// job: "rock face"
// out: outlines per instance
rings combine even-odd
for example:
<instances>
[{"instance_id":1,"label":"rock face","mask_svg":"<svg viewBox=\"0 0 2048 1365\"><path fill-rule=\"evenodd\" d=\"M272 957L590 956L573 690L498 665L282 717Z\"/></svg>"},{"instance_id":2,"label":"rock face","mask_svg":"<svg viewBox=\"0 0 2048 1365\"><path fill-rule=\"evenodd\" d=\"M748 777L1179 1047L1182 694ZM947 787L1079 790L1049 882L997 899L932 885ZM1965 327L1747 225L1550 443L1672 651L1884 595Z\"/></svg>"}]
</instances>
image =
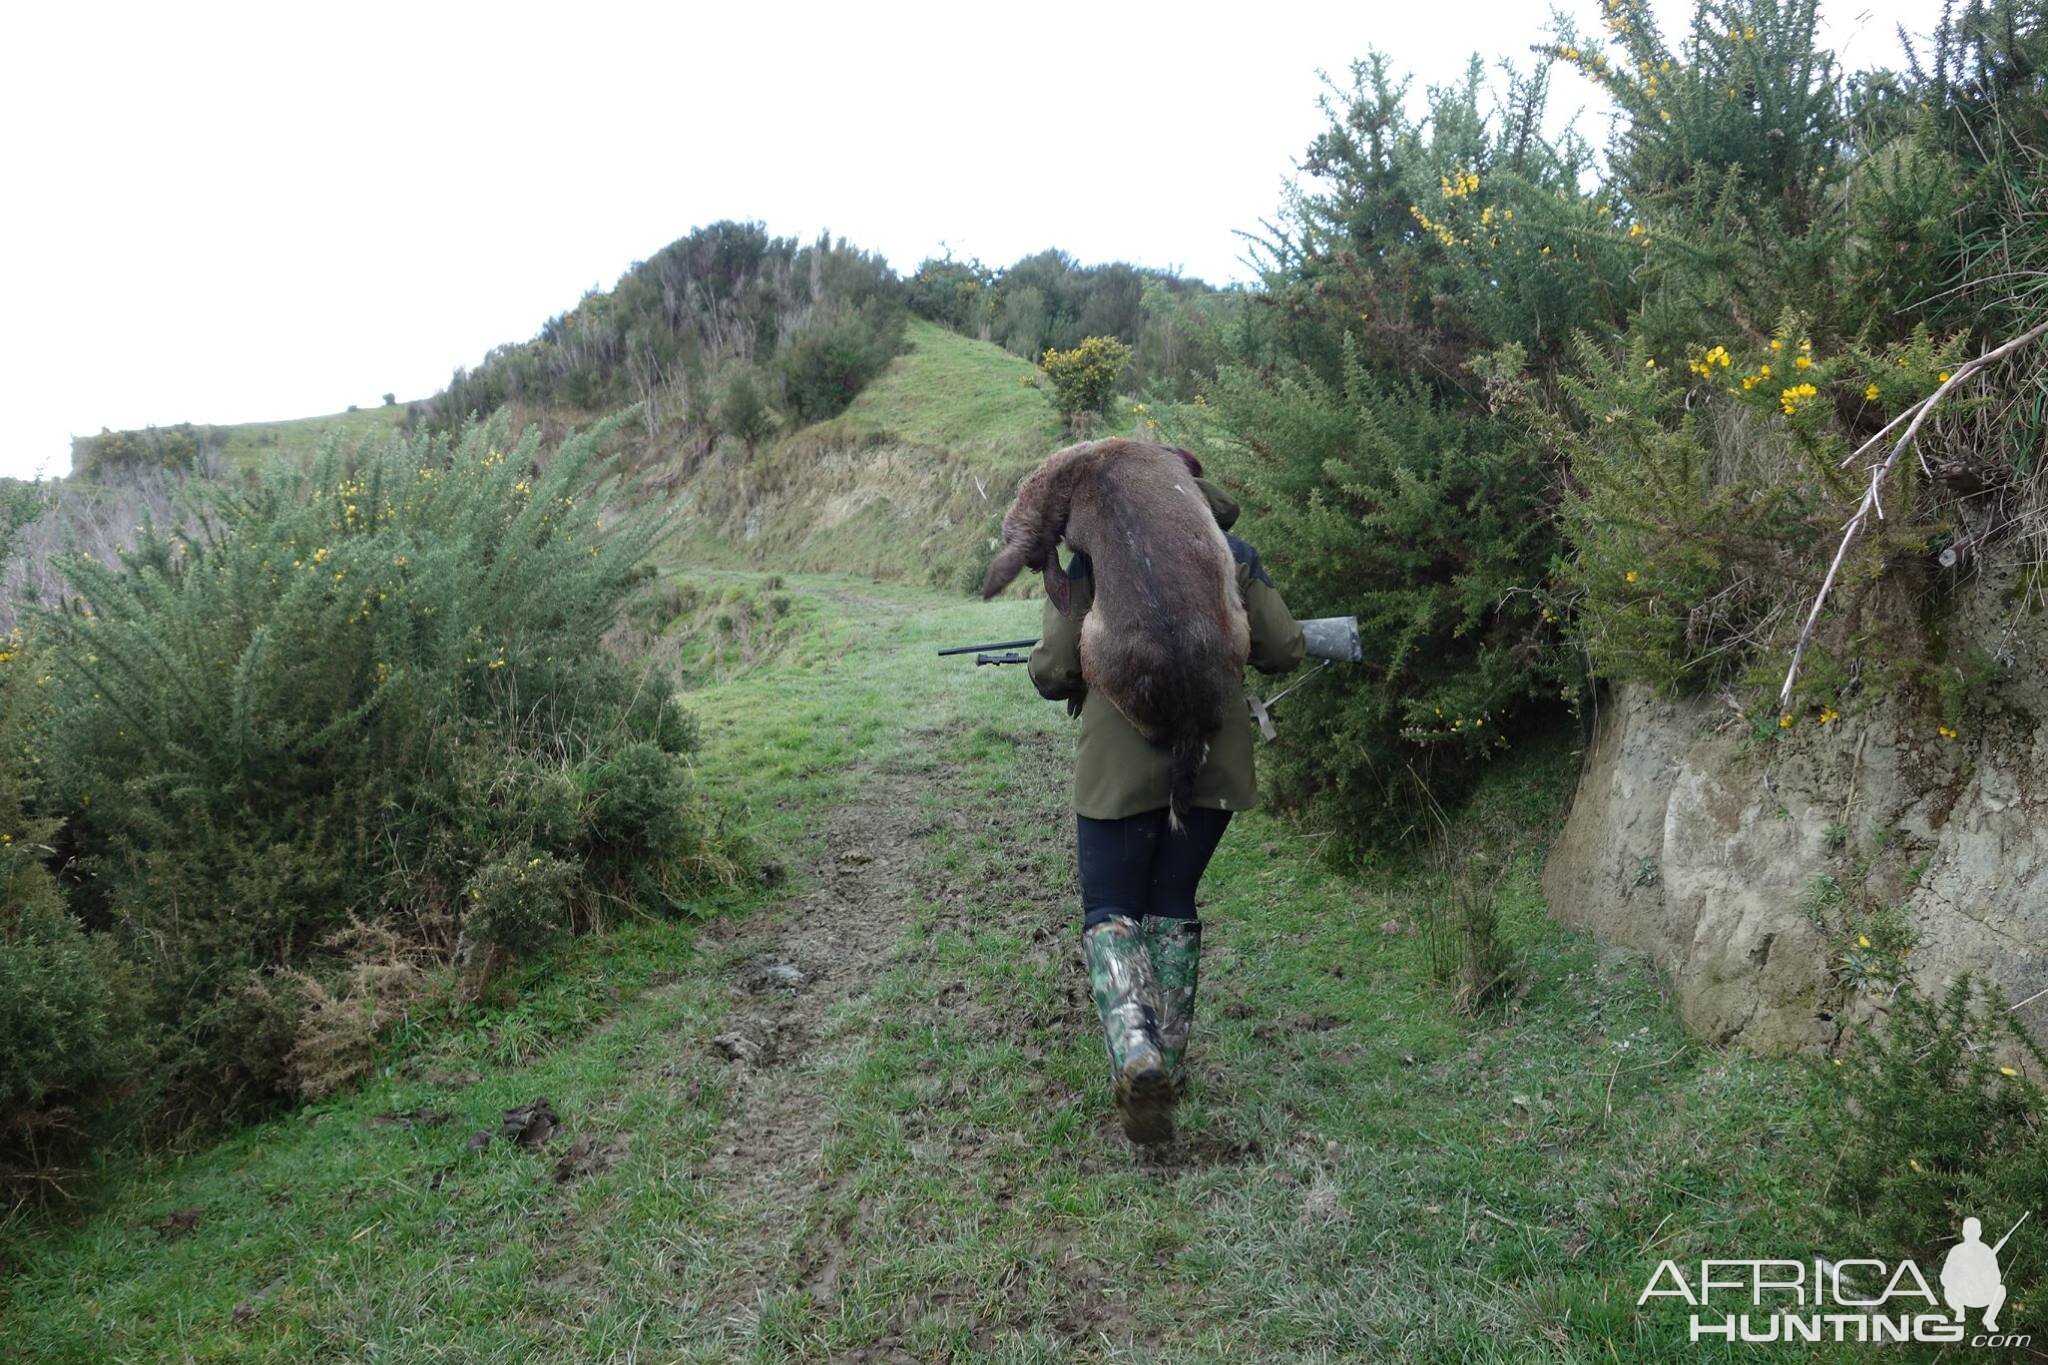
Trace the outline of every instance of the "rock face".
<instances>
[{"instance_id":1,"label":"rock face","mask_svg":"<svg viewBox=\"0 0 2048 1365\"><path fill-rule=\"evenodd\" d=\"M1998 985L2013 1003L2048 989L2048 720L2048 632L1992 628L1963 614L1956 626L1998 646L1986 652L2004 680L1984 691L1955 738L1944 737L1933 700L1897 696L1824 727L1807 717L1784 734L1761 735L1724 700L1664 701L1633 685L1604 696L1569 819L1546 864L1543 889L1560 920L1647 952L1669 979L1688 1025L1707 1039L1765 1050L1820 1050L1833 1046L1845 1024L1881 1011L1901 976L1937 990L1965 971ZM2018 1012L2038 1038L2048 1038L2048 994Z\"/></svg>"}]
</instances>

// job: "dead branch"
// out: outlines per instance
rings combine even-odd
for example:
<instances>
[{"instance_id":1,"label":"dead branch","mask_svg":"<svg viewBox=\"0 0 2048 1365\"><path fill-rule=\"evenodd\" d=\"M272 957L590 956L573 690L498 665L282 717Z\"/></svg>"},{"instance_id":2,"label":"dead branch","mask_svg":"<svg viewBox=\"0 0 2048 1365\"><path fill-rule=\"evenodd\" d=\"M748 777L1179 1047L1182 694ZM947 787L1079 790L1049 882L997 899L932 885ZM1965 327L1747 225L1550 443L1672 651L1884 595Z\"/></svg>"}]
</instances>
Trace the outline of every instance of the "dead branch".
<instances>
[{"instance_id":1,"label":"dead branch","mask_svg":"<svg viewBox=\"0 0 2048 1365\"><path fill-rule=\"evenodd\" d=\"M1825 601L1850 548L1873 511L1882 521L1881 493L1884 480L1915 437L1926 418L1951 390L1979 371L2048 333L2048 321L1959 366L1926 398L1906 410L1843 462L1845 466L1871 447L1910 413L1912 418L1883 461L1871 468L1869 484L1853 515L1845 525L1841 541L1798 638L1778 702L1781 715L1789 706L1798 671Z\"/></svg>"}]
</instances>

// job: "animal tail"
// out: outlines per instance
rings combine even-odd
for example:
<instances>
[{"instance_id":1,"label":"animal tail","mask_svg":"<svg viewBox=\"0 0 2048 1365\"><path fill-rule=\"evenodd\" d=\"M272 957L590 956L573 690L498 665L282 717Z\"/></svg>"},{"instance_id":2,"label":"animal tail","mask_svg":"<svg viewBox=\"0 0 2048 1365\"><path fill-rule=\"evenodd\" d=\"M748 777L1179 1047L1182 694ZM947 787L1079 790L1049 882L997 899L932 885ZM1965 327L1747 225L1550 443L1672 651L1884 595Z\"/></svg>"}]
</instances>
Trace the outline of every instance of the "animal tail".
<instances>
[{"instance_id":1,"label":"animal tail","mask_svg":"<svg viewBox=\"0 0 2048 1365\"><path fill-rule=\"evenodd\" d=\"M1178 833L1184 828L1186 812L1191 809L1196 777L1207 755L1209 747L1209 735L1193 730L1186 730L1175 736L1170 747L1170 778L1168 824L1171 832Z\"/></svg>"}]
</instances>

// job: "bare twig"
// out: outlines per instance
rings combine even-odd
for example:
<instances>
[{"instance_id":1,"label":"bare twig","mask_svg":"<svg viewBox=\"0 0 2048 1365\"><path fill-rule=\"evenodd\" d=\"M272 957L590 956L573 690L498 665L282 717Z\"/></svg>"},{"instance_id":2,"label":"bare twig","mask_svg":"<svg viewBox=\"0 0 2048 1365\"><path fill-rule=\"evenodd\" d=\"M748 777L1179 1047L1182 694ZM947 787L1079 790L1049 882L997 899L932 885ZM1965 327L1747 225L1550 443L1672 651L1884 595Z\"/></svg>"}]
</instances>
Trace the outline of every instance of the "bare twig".
<instances>
[{"instance_id":1,"label":"bare twig","mask_svg":"<svg viewBox=\"0 0 2048 1365\"><path fill-rule=\"evenodd\" d=\"M2048 333L2048 321L1961 365L1925 399L1899 415L1901 419L1912 414L1905 430L1882 462L1871 469L1870 484L1844 529L1843 537L1798 638L1778 701L1780 714L1788 709L1799 668L1825 601L1850 548L1873 511L1882 520L1881 493L1884 480L1934 408L1952 389L1980 370ZM1857 449L1844 466L1870 448L1899 421L1897 417L1886 428Z\"/></svg>"},{"instance_id":2,"label":"bare twig","mask_svg":"<svg viewBox=\"0 0 2048 1365\"><path fill-rule=\"evenodd\" d=\"M1870 730L1867 724L1862 730L1852 764L1852 770L1848 788L1848 793L1843 805L1839 822L1846 830L1854 798L1861 761Z\"/></svg>"}]
</instances>

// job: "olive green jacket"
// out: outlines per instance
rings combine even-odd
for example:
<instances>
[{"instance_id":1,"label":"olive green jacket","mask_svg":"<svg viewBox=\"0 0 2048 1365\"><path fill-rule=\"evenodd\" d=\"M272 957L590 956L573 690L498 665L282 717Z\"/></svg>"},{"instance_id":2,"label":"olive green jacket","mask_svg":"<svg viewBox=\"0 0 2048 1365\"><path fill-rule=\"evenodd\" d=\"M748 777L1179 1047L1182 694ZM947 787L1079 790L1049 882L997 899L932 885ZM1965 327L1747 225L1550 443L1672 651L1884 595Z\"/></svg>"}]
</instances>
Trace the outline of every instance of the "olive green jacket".
<instances>
[{"instance_id":1,"label":"olive green jacket","mask_svg":"<svg viewBox=\"0 0 2048 1365\"><path fill-rule=\"evenodd\" d=\"M1070 616L1045 603L1041 639L1030 655L1028 669L1035 687L1047 699L1078 702L1081 724L1076 754L1073 807L1079 815L1098 819L1117 819L1167 806L1170 786L1169 751L1146 740L1112 704L1088 688L1080 673L1079 642L1082 619L1093 600L1092 564L1077 554L1068 567ZM1262 673L1278 675L1293 670L1304 657L1303 634L1250 546L1232 535L1230 541L1250 628L1250 663ZM1250 808L1258 802L1254 765L1255 724L1242 700L1232 704L1196 778L1194 805L1232 811ZM1206 481L1198 482L1226 533L1239 514L1235 501Z\"/></svg>"}]
</instances>

